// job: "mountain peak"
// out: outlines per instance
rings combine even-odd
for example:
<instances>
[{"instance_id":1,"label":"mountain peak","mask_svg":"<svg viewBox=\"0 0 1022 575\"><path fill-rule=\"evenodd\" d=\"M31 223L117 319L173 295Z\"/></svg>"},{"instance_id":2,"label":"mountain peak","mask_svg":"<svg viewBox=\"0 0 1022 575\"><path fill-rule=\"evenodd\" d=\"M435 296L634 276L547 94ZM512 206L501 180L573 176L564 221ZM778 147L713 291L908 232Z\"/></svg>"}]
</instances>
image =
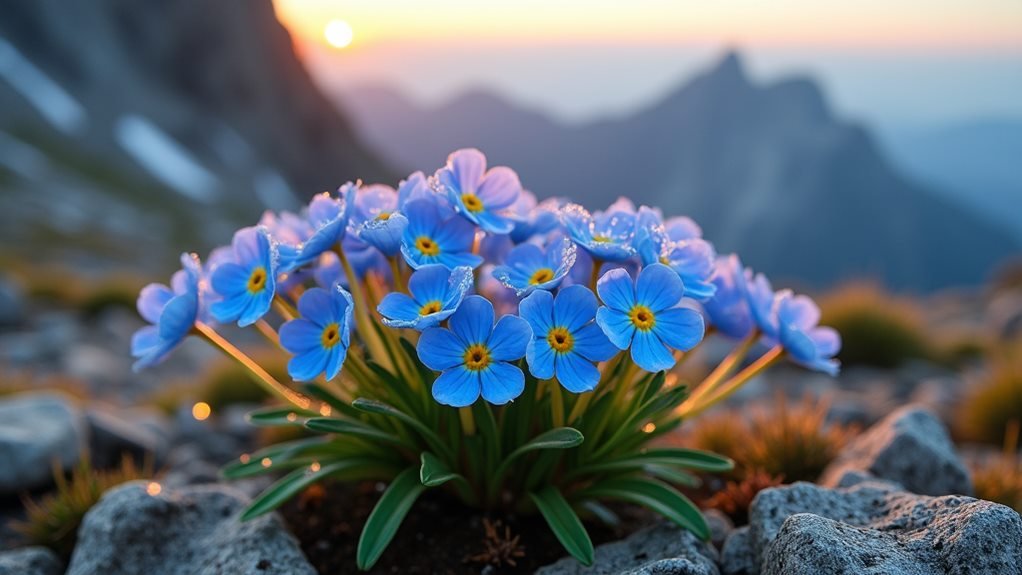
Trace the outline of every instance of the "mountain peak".
<instances>
[{"instance_id":1,"label":"mountain peak","mask_svg":"<svg viewBox=\"0 0 1022 575\"><path fill-rule=\"evenodd\" d=\"M746 77L744 64L742 57L737 50L731 49L726 52L716 65L710 69L708 75L715 77L730 78L740 79L744 81Z\"/></svg>"}]
</instances>

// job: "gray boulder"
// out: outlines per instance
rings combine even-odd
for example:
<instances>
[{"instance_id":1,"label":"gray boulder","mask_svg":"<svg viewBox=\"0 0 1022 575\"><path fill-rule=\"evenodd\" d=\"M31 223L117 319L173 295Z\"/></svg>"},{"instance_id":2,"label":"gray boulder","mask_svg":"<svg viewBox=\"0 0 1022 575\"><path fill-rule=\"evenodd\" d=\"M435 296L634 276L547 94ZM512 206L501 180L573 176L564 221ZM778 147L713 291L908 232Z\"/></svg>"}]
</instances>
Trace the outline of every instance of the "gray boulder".
<instances>
[{"instance_id":1,"label":"gray boulder","mask_svg":"<svg viewBox=\"0 0 1022 575\"><path fill-rule=\"evenodd\" d=\"M753 575L759 571L754 551L751 545L749 527L745 526L731 532L726 539L722 548L719 564L722 575Z\"/></svg>"},{"instance_id":2,"label":"gray boulder","mask_svg":"<svg viewBox=\"0 0 1022 575\"><path fill-rule=\"evenodd\" d=\"M96 407L86 412L85 417L89 427L90 451L95 466L103 467L117 464L123 456L128 455L138 462L150 458L156 463L160 462L166 455L170 445L170 437L169 424L163 416L157 413L138 410L115 413L108 408Z\"/></svg>"},{"instance_id":3,"label":"gray boulder","mask_svg":"<svg viewBox=\"0 0 1022 575\"><path fill-rule=\"evenodd\" d=\"M866 482L849 488L829 489L806 483L763 490L754 500L750 510L749 542L755 561L764 575L791 575L822 573L992 575L1022 575L1022 517L1008 507L963 496L928 497L901 491L890 483Z\"/></svg>"},{"instance_id":4,"label":"gray boulder","mask_svg":"<svg viewBox=\"0 0 1022 575\"><path fill-rule=\"evenodd\" d=\"M537 570L536 575L720 575L716 565L717 553L713 548L690 533L672 524L663 523L635 533L623 540L598 546L595 551L595 559L592 566L586 567L569 557Z\"/></svg>"},{"instance_id":5,"label":"gray boulder","mask_svg":"<svg viewBox=\"0 0 1022 575\"><path fill-rule=\"evenodd\" d=\"M945 427L937 417L926 408L910 405L895 411L850 443L833 463L824 471L820 483L829 487L848 486L860 480L863 473L898 483L910 492L928 495L973 494L973 486L969 472L957 455ZM850 480L846 474L861 474Z\"/></svg>"},{"instance_id":6,"label":"gray boulder","mask_svg":"<svg viewBox=\"0 0 1022 575\"><path fill-rule=\"evenodd\" d=\"M55 553L46 547L26 547L9 551L0 552L0 575L59 575L63 574L64 565Z\"/></svg>"},{"instance_id":7,"label":"gray boulder","mask_svg":"<svg viewBox=\"0 0 1022 575\"><path fill-rule=\"evenodd\" d=\"M16 325L22 322L25 316L25 303L22 291L18 285L4 277L0 276L0 328L8 327Z\"/></svg>"},{"instance_id":8,"label":"gray boulder","mask_svg":"<svg viewBox=\"0 0 1022 575\"><path fill-rule=\"evenodd\" d=\"M268 515L243 523L238 517L250 500L245 495L229 487L218 485L184 487L176 489L165 487L156 495L149 495L147 482L132 482L109 491L85 517L78 534L78 543L72 556L67 575L131 575L142 573L149 575L315 575L295 540L286 530L276 515Z\"/></svg>"},{"instance_id":9,"label":"gray boulder","mask_svg":"<svg viewBox=\"0 0 1022 575\"><path fill-rule=\"evenodd\" d=\"M0 495L16 493L48 484L52 479L54 461L67 468L77 463L83 450L85 425L80 411L64 396L52 393L31 393L13 396L0 401Z\"/></svg>"}]
</instances>

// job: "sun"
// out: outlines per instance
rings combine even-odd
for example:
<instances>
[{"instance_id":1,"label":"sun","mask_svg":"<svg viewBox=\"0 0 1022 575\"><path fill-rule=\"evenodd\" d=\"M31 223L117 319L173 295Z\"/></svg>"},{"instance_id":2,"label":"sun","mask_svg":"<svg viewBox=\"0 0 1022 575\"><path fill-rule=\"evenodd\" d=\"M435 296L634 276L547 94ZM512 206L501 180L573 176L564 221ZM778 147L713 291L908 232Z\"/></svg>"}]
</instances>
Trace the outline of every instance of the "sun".
<instances>
[{"instance_id":1,"label":"sun","mask_svg":"<svg viewBox=\"0 0 1022 575\"><path fill-rule=\"evenodd\" d=\"M324 35L327 43L336 48L342 49L350 45L353 40L353 31L350 25L344 20L335 19L330 21L326 26L324 30Z\"/></svg>"}]
</instances>

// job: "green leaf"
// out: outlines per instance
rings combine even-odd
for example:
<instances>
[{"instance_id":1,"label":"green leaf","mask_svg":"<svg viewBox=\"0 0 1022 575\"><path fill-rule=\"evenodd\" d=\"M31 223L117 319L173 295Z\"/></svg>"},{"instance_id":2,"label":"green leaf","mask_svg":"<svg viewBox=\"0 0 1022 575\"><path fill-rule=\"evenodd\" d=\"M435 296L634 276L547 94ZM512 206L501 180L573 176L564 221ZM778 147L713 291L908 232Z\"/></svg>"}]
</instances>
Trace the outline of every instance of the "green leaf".
<instances>
[{"instance_id":1,"label":"green leaf","mask_svg":"<svg viewBox=\"0 0 1022 575\"><path fill-rule=\"evenodd\" d=\"M597 483L583 491L581 495L587 498L604 498L625 501L643 506L671 520L705 540L709 538L709 529L703 516L696 506L685 496L670 486L654 479L628 477L607 480Z\"/></svg>"},{"instance_id":2,"label":"green leaf","mask_svg":"<svg viewBox=\"0 0 1022 575\"><path fill-rule=\"evenodd\" d=\"M246 417L252 425L264 427L291 426L302 426L306 418L312 416L319 415L312 412L300 410L296 408L290 408L273 407L257 409L249 412Z\"/></svg>"},{"instance_id":3,"label":"green leaf","mask_svg":"<svg viewBox=\"0 0 1022 575\"><path fill-rule=\"evenodd\" d=\"M396 533L401 523L416 500L426 488L420 481L417 468L411 467L396 476L379 500L370 515L360 536L357 551L356 563L360 570L368 570L376 563Z\"/></svg>"},{"instance_id":4,"label":"green leaf","mask_svg":"<svg viewBox=\"0 0 1022 575\"><path fill-rule=\"evenodd\" d=\"M275 509L292 497L307 487L327 477L349 471L354 472L353 476L365 478L385 471L386 465L376 460L367 458L350 458L323 465L314 471L312 467L303 467L293 471L276 482L259 495L243 513L240 518L245 521L266 513Z\"/></svg>"},{"instance_id":5,"label":"green leaf","mask_svg":"<svg viewBox=\"0 0 1022 575\"><path fill-rule=\"evenodd\" d=\"M524 454L535 450L554 449L567 449L575 447L583 443L584 437L579 430L569 427L562 427L552 429L537 436L511 453L499 466L493 476L495 485L514 460Z\"/></svg>"},{"instance_id":6,"label":"green leaf","mask_svg":"<svg viewBox=\"0 0 1022 575\"><path fill-rule=\"evenodd\" d=\"M275 445L248 455L243 461L236 461L223 467L220 474L226 479L235 479L268 473L273 470L262 464L263 459L269 459L275 464L286 464L297 458L328 453L337 449L325 437L317 437Z\"/></svg>"},{"instance_id":7,"label":"green leaf","mask_svg":"<svg viewBox=\"0 0 1022 575\"><path fill-rule=\"evenodd\" d=\"M311 430L321 432L357 436L376 441L380 441L400 445L404 444L398 437L365 424L353 421L333 418L313 418L306 421L305 426Z\"/></svg>"},{"instance_id":8,"label":"green leaf","mask_svg":"<svg viewBox=\"0 0 1022 575\"><path fill-rule=\"evenodd\" d=\"M594 558L594 552L593 545L589 536L578 516L557 488L548 486L537 493L528 493L555 535L567 551L581 563L586 566L592 565Z\"/></svg>"},{"instance_id":9,"label":"green leaf","mask_svg":"<svg viewBox=\"0 0 1022 575\"><path fill-rule=\"evenodd\" d=\"M421 455L420 482L424 485L430 487L438 486L455 479L465 481L463 476L450 470L446 463L430 452L423 452Z\"/></svg>"},{"instance_id":10,"label":"green leaf","mask_svg":"<svg viewBox=\"0 0 1022 575\"><path fill-rule=\"evenodd\" d=\"M655 448L646 450L641 454L646 457L668 460L674 465L684 468L702 471L717 472L731 471L735 464L732 459L707 451L684 448Z\"/></svg>"},{"instance_id":11,"label":"green leaf","mask_svg":"<svg viewBox=\"0 0 1022 575\"><path fill-rule=\"evenodd\" d=\"M671 484L680 485L692 488L696 488L700 486L702 482L698 477L686 471L680 470L666 465L652 464L644 467L644 469L649 475L665 481Z\"/></svg>"},{"instance_id":12,"label":"green leaf","mask_svg":"<svg viewBox=\"0 0 1022 575\"><path fill-rule=\"evenodd\" d=\"M350 405L335 395L321 384L313 382L309 382L304 385L306 392L311 396L322 401L328 405L336 412L351 417L355 417L358 413Z\"/></svg>"},{"instance_id":13,"label":"green leaf","mask_svg":"<svg viewBox=\"0 0 1022 575\"><path fill-rule=\"evenodd\" d=\"M383 402L367 398L357 398L352 403L353 407L363 412L393 417L408 425L421 435L431 449L441 453L452 460L454 455L450 447L442 441L437 434L416 418Z\"/></svg>"}]
</instances>

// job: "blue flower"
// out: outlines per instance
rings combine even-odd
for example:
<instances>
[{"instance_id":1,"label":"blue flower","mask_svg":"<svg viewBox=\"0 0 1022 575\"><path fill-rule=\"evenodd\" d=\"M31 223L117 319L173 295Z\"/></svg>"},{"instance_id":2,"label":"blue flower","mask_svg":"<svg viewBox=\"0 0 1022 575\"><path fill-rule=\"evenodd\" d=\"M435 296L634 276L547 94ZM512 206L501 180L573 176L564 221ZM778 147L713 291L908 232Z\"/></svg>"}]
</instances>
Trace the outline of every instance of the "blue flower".
<instances>
[{"instance_id":1,"label":"blue flower","mask_svg":"<svg viewBox=\"0 0 1022 575\"><path fill-rule=\"evenodd\" d=\"M428 180L422 171L416 171L400 182L397 190L398 200L398 209L404 209L405 205L412 200L437 197L437 194L430 188Z\"/></svg>"},{"instance_id":2,"label":"blue flower","mask_svg":"<svg viewBox=\"0 0 1022 575\"><path fill-rule=\"evenodd\" d=\"M149 284L141 290L137 303L137 308L141 316L152 325L141 328L133 335L131 343L131 353L137 360L133 366L135 372L161 362L178 345L187 337L197 320L200 310L200 287L202 270L198 257L193 254L181 254L182 269L173 276L170 288L162 284Z\"/></svg>"},{"instance_id":3,"label":"blue flower","mask_svg":"<svg viewBox=\"0 0 1022 575\"><path fill-rule=\"evenodd\" d=\"M361 188L356 199L351 224L358 238L379 250L385 255L389 257L398 253L404 231L408 224L407 218L398 211L398 195L391 187L382 185L373 185Z\"/></svg>"},{"instance_id":4,"label":"blue flower","mask_svg":"<svg viewBox=\"0 0 1022 575\"><path fill-rule=\"evenodd\" d=\"M507 255L504 265L496 266L492 275L508 288L514 289L518 296L524 296L536 289L551 290L558 286L575 263L576 255L576 245L565 237L543 249L534 244L528 243L517 246Z\"/></svg>"},{"instance_id":5,"label":"blue flower","mask_svg":"<svg viewBox=\"0 0 1022 575\"><path fill-rule=\"evenodd\" d=\"M684 295L684 284L676 272L661 264L653 264L642 269L633 285L631 276L623 269L613 269L604 274L597 283L597 289L604 306L597 311L596 320L612 343L623 350L631 346L631 357L638 366L649 372L656 372L674 367L675 360L669 348L687 351L696 346L704 336L704 324L702 316L694 310L677 306Z\"/></svg>"},{"instance_id":6,"label":"blue flower","mask_svg":"<svg viewBox=\"0 0 1022 575\"><path fill-rule=\"evenodd\" d=\"M799 295L792 295L790 291L786 290L777 295L776 308L778 322L778 339L790 358L797 363L811 369L836 376L839 370L839 362L833 358L841 349L841 340L839 335L834 329L827 327L818 327L820 312L816 304L807 296Z\"/></svg>"},{"instance_id":7,"label":"blue flower","mask_svg":"<svg viewBox=\"0 0 1022 575\"><path fill-rule=\"evenodd\" d=\"M736 339L745 338L753 331L754 323L744 291L740 285L744 270L737 256L733 255L718 258L715 264L715 269L711 281L716 288L714 296L702 304L714 328L725 336Z\"/></svg>"},{"instance_id":8,"label":"blue flower","mask_svg":"<svg viewBox=\"0 0 1022 575\"><path fill-rule=\"evenodd\" d=\"M624 261L636 253L631 244L634 235L635 215L624 211L617 211L599 214L595 218L583 207L577 204L569 204L561 210L561 219L567 233L574 242L585 249L595 258L608 261Z\"/></svg>"},{"instance_id":9,"label":"blue flower","mask_svg":"<svg viewBox=\"0 0 1022 575\"><path fill-rule=\"evenodd\" d=\"M594 321L598 306L596 296L587 287L575 285L561 289L555 298L550 292L539 290L527 297L520 303L520 316L530 324L534 336L527 345L526 358L532 374L539 379L549 379L555 376L564 388L574 393L580 393L593 390L599 382L600 373L594 363L610 359L619 351L608 339L600 327Z\"/></svg>"},{"instance_id":10,"label":"blue flower","mask_svg":"<svg viewBox=\"0 0 1022 575\"><path fill-rule=\"evenodd\" d=\"M335 248L344 237L353 211L359 185L349 182L338 189L338 198L334 198L327 191L319 194L310 202L307 212L307 218L313 230L312 234L302 245L295 257L285 262L284 271L289 271L315 261L323 253Z\"/></svg>"},{"instance_id":11,"label":"blue flower","mask_svg":"<svg viewBox=\"0 0 1022 575\"><path fill-rule=\"evenodd\" d=\"M298 309L301 317L287 322L280 327L279 338L281 346L294 355L288 364L288 373L295 381L312 381L323 372L327 380L332 380L338 375L345 360L350 343L353 308L352 296L341 286L337 285L331 290L320 288L310 288L299 298Z\"/></svg>"},{"instance_id":12,"label":"blue flower","mask_svg":"<svg viewBox=\"0 0 1022 575\"><path fill-rule=\"evenodd\" d=\"M665 223L664 227L668 237L672 241L678 241L702 238L703 234L701 227L695 221L688 217L682 216L676 216L668 219Z\"/></svg>"},{"instance_id":13,"label":"blue flower","mask_svg":"<svg viewBox=\"0 0 1022 575\"><path fill-rule=\"evenodd\" d=\"M660 261L675 271L684 281L686 296L701 301L705 301L711 298L716 291L715 285L710 281L714 272L714 262L717 255L711 243L698 238L671 242L665 245Z\"/></svg>"},{"instance_id":14,"label":"blue flower","mask_svg":"<svg viewBox=\"0 0 1022 575\"><path fill-rule=\"evenodd\" d=\"M291 264L297 260L302 245L313 233L313 228L307 219L286 211L279 214L266 210L261 218L258 225L266 227L272 239L276 242L280 258L280 268L285 269L292 269Z\"/></svg>"},{"instance_id":15,"label":"blue flower","mask_svg":"<svg viewBox=\"0 0 1022 575\"><path fill-rule=\"evenodd\" d=\"M749 268L745 268L743 273L737 275L737 285L744 295L749 307L750 314L759 330L769 338L777 340L778 330L777 319L775 307L775 293L769 281L762 273L756 274Z\"/></svg>"},{"instance_id":16,"label":"blue flower","mask_svg":"<svg viewBox=\"0 0 1022 575\"><path fill-rule=\"evenodd\" d=\"M466 218L488 232L507 235L513 228L515 223L509 218L508 210L517 200L522 190L518 175L509 168L501 166L486 170L486 157L477 149L461 149L450 155L446 166L437 172L436 177L454 208Z\"/></svg>"},{"instance_id":17,"label":"blue flower","mask_svg":"<svg viewBox=\"0 0 1022 575\"><path fill-rule=\"evenodd\" d=\"M243 327L253 324L269 310L275 293L278 255L276 247L265 228L248 227L236 232L232 242L234 261L220 264L213 273L211 280L213 290L223 298L211 305L211 313L220 322L236 322Z\"/></svg>"},{"instance_id":18,"label":"blue flower","mask_svg":"<svg viewBox=\"0 0 1022 575\"><path fill-rule=\"evenodd\" d=\"M417 199L409 202L405 207L408 224L402 237L401 252L410 266L416 269L425 265L437 263L442 264L451 269L460 266L476 267L483 261L481 257L471 253L475 237L475 226L466 220L455 215L447 216L434 201L427 199Z\"/></svg>"},{"instance_id":19,"label":"blue flower","mask_svg":"<svg viewBox=\"0 0 1022 575\"><path fill-rule=\"evenodd\" d=\"M564 203L563 199L551 198L538 203L535 195L524 189L518 199L510 210L514 217L514 228L510 234L511 240L515 243L522 243L534 236L548 233L557 228L560 223L559 213Z\"/></svg>"},{"instance_id":20,"label":"blue flower","mask_svg":"<svg viewBox=\"0 0 1022 575\"><path fill-rule=\"evenodd\" d=\"M505 314L494 326L494 312L492 304L483 297L474 295L466 298L449 320L450 329L434 327L422 332L417 349L420 360L430 369L442 372L433 384L432 393L435 400L444 405L463 407L473 404L481 394L486 401L498 405L507 403L520 395L524 389L524 373L511 362L523 357L532 334L528 323L520 317Z\"/></svg>"},{"instance_id":21,"label":"blue flower","mask_svg":"<svg viewBox=\"0 0 1022 575\"><path fill-rule=\"evenodd\" d=\"M473 284L473 270L465 265L449 270L442 265L434 264L421 267L412 274L408 282L409 295L397 292L387 294L377 308L383 318L383 323L393 328L413 328L420 331L437 325L454 313Z\"/></svg>"},{"instance_id":22,"label":"blue flower","mask_svg":"<svg viewBox=\"0 0 1022 575\"><path fill-rule=\"evenodd\" d=\"M666 246L670 241L663 223L661 214L655 210L642 205L635 218L635 228L633 246L643 265L648 265L660 261L664 253Z\"/></svg>"}]
</instances>

